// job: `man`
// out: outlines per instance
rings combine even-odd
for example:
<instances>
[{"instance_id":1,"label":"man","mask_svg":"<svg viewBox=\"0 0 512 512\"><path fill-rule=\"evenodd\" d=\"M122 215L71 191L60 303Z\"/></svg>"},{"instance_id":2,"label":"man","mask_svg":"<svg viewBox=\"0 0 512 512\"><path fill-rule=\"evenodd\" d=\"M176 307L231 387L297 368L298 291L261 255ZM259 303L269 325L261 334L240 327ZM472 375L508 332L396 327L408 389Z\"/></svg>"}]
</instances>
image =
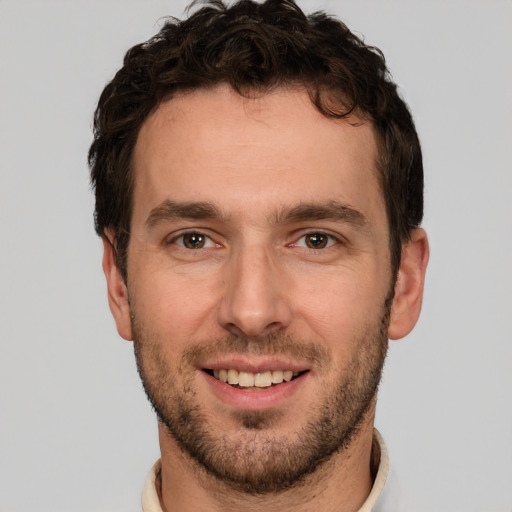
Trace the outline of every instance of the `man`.
<instances>
[{"instance_id":1,"label":"man","mask_svg":"<svg viewBox=\"0 0 512 512\"><path fill-rule=\"evenodd\" d=\"M133 341L138 368L147 394L158 416L161 457L149 476L143 494L143 511L252 510L376 511L391 510L385 487L388 463L384 442L373 426L377 390L389 340L406 336L419 316L428 251L427 234L421 229L423 184L421 150L412 119L389 77L380 51L365 46L343 24L321 13L306 17L291 0L273 0L261 4L245 1L227 7L219 2L210 3L184 21L169 20L156 37L128 51L123 66L103 92L95 116L95 137L89 156L96 201L96 228L103 240L109 303L121 337Z\"/></svg>"}]
</instances>

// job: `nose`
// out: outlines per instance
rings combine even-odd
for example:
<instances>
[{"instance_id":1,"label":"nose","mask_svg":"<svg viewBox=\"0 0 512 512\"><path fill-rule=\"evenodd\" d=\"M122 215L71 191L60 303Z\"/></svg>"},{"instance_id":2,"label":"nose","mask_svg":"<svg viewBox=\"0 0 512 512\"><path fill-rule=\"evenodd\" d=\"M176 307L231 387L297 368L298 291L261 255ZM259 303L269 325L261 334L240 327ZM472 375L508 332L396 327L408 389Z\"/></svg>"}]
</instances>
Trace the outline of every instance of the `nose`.
<instances>
[{"instance_id":1,"label":"nose","mask_svg":"<svg viewBox=\"0 0 512 512\"><path fill-rule=\"evenodd\" d=\"M225 270L225 285L224 294L218 310L219 322L222 327L233 334L254 337L262 336L285 328L289 325L292 317L284 275L268 253L262 248L254 245L241 249L233 254Z\"/></svg>"}]
</instances>

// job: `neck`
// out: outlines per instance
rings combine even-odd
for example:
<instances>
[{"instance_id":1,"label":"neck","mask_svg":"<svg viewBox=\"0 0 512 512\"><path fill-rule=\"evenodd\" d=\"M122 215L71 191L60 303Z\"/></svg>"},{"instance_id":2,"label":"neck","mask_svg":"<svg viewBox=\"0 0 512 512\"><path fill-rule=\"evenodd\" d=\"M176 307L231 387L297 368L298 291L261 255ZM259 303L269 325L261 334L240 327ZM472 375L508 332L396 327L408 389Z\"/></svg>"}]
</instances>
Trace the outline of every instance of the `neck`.
<instances>
[{"instance_id":1,"label":"neck","mask_svg":"<svg viewBox=\"0 0 512 512\"><path fill-rule=\"evenodd\" d=\"M162 461L160 481L160 500L164 512L183 512L203 510L218 512L228 512L242 509L246 512L292 512L313 511L332 512L356 512L363 504L370 492L373 480L371 472L371 467L374 412L372 408L348 446L333 455L293 488L277 493L258 495L247 494L236 489L208 473L178 447L163 425L159 426Z\"/></svg>"}]
</instances>

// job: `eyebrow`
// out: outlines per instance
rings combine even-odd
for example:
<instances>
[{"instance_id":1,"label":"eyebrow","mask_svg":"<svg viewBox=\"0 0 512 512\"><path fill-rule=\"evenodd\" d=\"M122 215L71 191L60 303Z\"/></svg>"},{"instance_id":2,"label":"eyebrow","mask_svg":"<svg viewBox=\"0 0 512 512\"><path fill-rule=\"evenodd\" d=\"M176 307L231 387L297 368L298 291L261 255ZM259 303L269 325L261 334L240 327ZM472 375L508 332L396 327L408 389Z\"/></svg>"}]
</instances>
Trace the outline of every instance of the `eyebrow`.
<instances>
[{"instance_id":1,"label":"eyebrow","mask_svg":"<svg viewBox=\"0 0 512 512\"><path fill-rule=\"evenodd\" d=\"M308 221L328 220L338 222L344 222L359 227L368 227L367 218L359 211L346 204L336 201L314 202L302 203L293 207L283 207L275 214L272 223L275 225ZM151 228L160 223L177 219L206 220L223 220L227 218L215 204L208 202L179 202L166 199L151 211L146 221L146 226Z\"/></svg>"},{"instance_id":2,"label":"eyebrow","mask_svg":"<svg viewBox=\"0 0 512 512\"><path fill-rule=\"evenodd\" d=\"M337 201L302 203L294 207L282 209L276 216L275 224L284 223L289 223L307 221L328 220L338 222L344 222L359 227L368 227L368 221L364 214L348 205Z\"/></svg>"},{"instance_id":3,"label":"eyebrow","mask_svg":"<svg viewBox=\"0 0 512 512\"><path fill-rule=\"evenodd\" d=\"M150 228L162 222L182 218L194 220L209 219L220 219L224 217L218 207L211 203L205 202L178 202L170 200L165 200L151 211L146 221L146 226Z\"/></svg>"}]
</instances>

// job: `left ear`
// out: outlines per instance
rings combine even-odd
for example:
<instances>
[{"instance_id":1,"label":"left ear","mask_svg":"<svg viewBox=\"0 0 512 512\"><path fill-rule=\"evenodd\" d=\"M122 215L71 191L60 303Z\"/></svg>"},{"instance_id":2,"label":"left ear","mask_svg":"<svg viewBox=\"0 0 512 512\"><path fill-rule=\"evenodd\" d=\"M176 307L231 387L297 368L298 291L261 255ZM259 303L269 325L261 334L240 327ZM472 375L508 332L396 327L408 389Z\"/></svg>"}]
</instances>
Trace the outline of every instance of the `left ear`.
<instances>
[{"instance_id":1,"label":"left ear","mask_svg":"<svg viewBox=\"0 0 512 512\"><path fill-rule=\"evenodd\" d=\"M116 323L117 329L121 337L129 341L133 340L127 287L125 282L117 265L117 262L112 233L107 231L102 238L104 250L103 257L103 268L107 284L108 300L110 309Z\"/></svg>"},{"instance_id":2,"label":"left ear","mask_svg":"<svg viewBox=\"0 0 512 512\"><path fill-rule=\"evenodd\" d=\"M412 233L410 240L402 249L401 262L395 287L395 293L392 306L388 333L389 339L398 339L407 335L414 327L419 317L422 302L425 274L429 256L429 246L426 232L421 228L417 228Z\"/></svg>"}]
</instances>

